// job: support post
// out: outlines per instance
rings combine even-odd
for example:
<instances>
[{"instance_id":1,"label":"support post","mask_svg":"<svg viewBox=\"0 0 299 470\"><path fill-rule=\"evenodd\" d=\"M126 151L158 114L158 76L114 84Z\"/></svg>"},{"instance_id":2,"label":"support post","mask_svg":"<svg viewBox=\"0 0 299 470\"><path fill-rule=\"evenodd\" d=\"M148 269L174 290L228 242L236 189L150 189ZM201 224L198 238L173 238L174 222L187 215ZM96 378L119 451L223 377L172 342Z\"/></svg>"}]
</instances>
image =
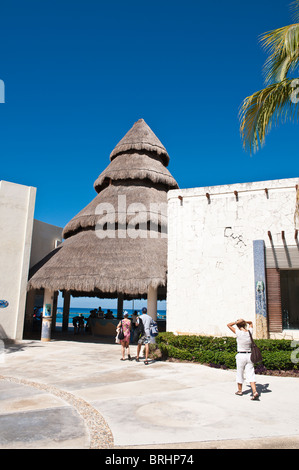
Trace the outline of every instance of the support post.
<instances>
[{"instance_id":1,"label":"support post","mask_svg":"<svg viewBox=\"0 0 299 470\"><path fill-rule=\"evenodd\" d=\"M52 331L55 331L56 327L56 321L57 311L58 293L57 291L54 292L53 307L52 324Z\"/></svg>"},{"instance_id":2,"label":"support post","mask_svg":"<svg viewBox=\"0 0 299 470\"><path fill-rule=\"evenodd\" d=\"M45 289L44 292L43 308L42 323L41 337L41 341L50 341L51 339L51 329L53 310L54 292L47 289Z\"/></svg>"},{"instance_id":3,"label":"support post","mask_svg":"<svg viewBox=\"0 0 299 470\"><path fill-rule=\"evenodd\" d=\"M65 290L64 295L63 312L63 316L62 331L66 331L68 330L69 318L70 300L70 293L66 291Z\"/></svg>"},{"instance_id":4,"label":"support post","mask_svg":"<svg viewBox=\"0 0 299 470\"><path fill-rule=\"evenodd\" d=\"M35 293L36 293L35 289L32 289L27 292L26 305L25 315L24 330L27 331L32 331L33 327L33 317L34 313L35 297Z\"/></svg>"},{"instance_id":5,"label":"support post","mask_svg":"<svg viewBox=\"0 0 299 470\"><path fill-rule=\"evenodd\" d=\"M157 321L157 297L158 289L151 286L150 285L148 289L147 304L147 312L150 317L155 321Z\"/></svg>"},{"instance_id":6,"label":"support post","mask_svg":"<svg viewBox=\"0 0 299 470\"><path fill-rule=\"evenodd\" d=\"M123 317L123 298L124 298L123 294L118 294L117 312L117 319L122 319Z\"/></svg>"}]
</instances>

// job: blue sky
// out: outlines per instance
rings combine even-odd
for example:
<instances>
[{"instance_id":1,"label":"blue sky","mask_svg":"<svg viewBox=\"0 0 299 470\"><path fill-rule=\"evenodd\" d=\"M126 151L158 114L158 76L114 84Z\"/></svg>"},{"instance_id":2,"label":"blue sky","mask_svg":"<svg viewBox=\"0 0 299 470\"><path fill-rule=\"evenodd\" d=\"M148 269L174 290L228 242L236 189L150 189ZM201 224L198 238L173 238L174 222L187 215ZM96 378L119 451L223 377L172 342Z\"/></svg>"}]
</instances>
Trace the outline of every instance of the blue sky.
<instances>
[{"instance_id":1,"label":"blue sky","mask_svg":"<svg viewBox=\"0 0 299 470\"><path fill-rule=\"evenodd\" d=\"M132 0L12 0L1 3L0 34L0 79L5 81L5 103L0 105L0 143L1 165L0 179L37 187L35 218L62 227L95 197L93 182L109 163L109 155L117 143L139 118L144 118L168 150L170 157L169 169L182 188L294 177L299 177L297 137L299 127L295 124L280 125L272 130L263 149L253 156L244 152L239 134L238 110L243 99L264 86L262 72L266 56L257 39L263 32L292 23L288 0L253 0L249 2L215 0L211 2L198 0L152 0L148 2Z\"/></svg>"}]
</instances>

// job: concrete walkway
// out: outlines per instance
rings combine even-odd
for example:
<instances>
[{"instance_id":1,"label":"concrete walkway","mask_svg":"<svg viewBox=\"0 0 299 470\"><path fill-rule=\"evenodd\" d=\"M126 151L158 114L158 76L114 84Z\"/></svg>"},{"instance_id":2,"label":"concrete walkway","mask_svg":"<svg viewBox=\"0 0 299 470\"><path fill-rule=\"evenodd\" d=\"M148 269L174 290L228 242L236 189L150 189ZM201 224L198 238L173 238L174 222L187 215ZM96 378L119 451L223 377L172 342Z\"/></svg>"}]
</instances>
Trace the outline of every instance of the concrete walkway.
<instances>
[{"instance_id":1,"label":"concrete walkway","mask_svg":"<svg viewBox=\"0 0 299 470\"><path fill-rule=\"evenodd\" d=\"M245 385L243 397L235 395L235 372L210 368L196 364L164 362L155 362L145 365L143 361L120 361L120 345L71 336L67 340L53 340L49 343L27 340L6 346L0 360L0 449L20 448L74 448L78 449L95 448L210 448L299 448L299 379L262 376L257 376L257 389L262 394L259 401L250 401L250 387ZM130 354L135 358L136 348L133 344Z\"/></svg>"}]
</instances>

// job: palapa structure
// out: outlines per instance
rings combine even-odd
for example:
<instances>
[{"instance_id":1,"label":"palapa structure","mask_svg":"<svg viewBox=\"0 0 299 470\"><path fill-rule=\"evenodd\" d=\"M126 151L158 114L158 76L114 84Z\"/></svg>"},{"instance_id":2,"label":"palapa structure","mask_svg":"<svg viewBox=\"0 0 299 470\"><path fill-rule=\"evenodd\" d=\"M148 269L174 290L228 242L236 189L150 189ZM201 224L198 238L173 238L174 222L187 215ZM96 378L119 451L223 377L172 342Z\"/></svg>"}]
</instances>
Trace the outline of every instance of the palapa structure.
<instances>
[{"instance_id":1,"label":"palapa structure","mask_svg":"<svg viewBox=\"0 0 299 470\"><path fill-rule=\"evenodd\" d=\"M46 289L53 292L62 291L73 296L93 296L101 298L119 298L123 299L148 298L149 292L154 292L154 299L166 299L167 265L167 190L178 188L177 183L168 170L169 156L165 148L143 119L139 119L111 152L109 166L99 176L93 185L98 195L70 221L63 230L64 242L31 270L27 289Z\"/></svg>"}]
</instances>

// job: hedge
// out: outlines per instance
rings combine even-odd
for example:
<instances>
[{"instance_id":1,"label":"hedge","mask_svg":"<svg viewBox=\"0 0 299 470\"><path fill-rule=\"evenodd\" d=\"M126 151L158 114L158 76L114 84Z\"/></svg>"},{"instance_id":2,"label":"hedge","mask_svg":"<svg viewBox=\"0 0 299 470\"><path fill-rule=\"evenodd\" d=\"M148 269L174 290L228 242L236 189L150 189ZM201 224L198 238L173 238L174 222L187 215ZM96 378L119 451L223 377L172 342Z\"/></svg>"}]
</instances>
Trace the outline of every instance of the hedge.
<instances>
[{"instance_id":1,"label":"hedge","mask_svg":"<svg viewBox=\"0 0 299 470\"><path fill-rule=\"evenodd\" d=\"M232 337L224 337L175 335L169 332L165 332L158 335L156 339L156 345L151 348L153 355L157 357L157 350L160 350L160 358L174 358L179 360L203 363L224 368L235 369L236 365L235 357L237 352L236 347L236 339ZM295 349L291 346L292 340L276 340L264 339L255 341L262 353L263 359L263 367L269 370L295 370L299 368L299 364L292 362L292 353Z\"/></svg>"}]
</instances>

